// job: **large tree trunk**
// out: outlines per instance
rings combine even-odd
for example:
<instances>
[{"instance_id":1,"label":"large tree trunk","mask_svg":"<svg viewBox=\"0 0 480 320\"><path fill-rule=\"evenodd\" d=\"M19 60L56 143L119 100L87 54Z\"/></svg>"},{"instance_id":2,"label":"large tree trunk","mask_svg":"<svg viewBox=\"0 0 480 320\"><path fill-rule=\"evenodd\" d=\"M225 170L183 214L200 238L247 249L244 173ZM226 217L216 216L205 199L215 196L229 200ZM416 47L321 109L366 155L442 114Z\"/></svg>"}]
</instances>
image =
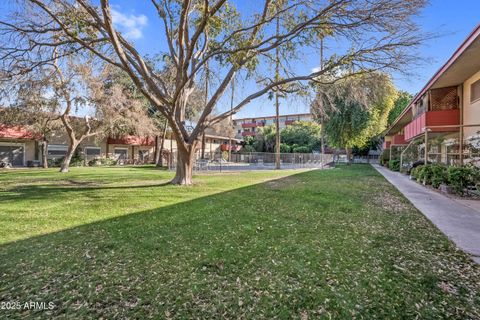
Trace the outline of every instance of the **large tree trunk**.
<instances>
[{"instance_id":1,"label":"large tree trunk","mask_svg":"<svg viewBox=\"0 0 480 320\"><path fill-rule=\"evenodd\" d=\"M280 139L279 107L279 95L278 90L275 93L275 101L276 115L275 122L276 126L275 143L275 169L281 169L280 149L281 137ZM280 65L279 46L276 49L276 58L275 77L275 81L280 81ZM276 21L276 31L277 37L279 34L279 28L280 26L279 21L279 16L277 16Z\"/></svg>"},{"instance_id":2,"label":"large tree trunk","mask_svg":"<svg viewBox=\"0 0 480 320\"><path fill-rule=\"evenodd\" d=\"M166 138L167 128L167 124L165 121L165 124L162 135L162 138L159 150L159 157L158 155L156 166L159 167L163 167L163 159L164 143Z\"/></svg>"},{"instance_id":3,"label":"large tree trunk","mask_svg":"<svg viewBox=\"0 0 480 320\"><path fill-rule=\"evenodd\" d=\"M46 140L42 140L42 167L46 169L48 168L48 162L47 158L48 148L48 142Z\"/></svg>"},{"instance_id":4,"label":"large tree trunk","mask_svg":"<svg viewBox=\"0 0 480 320\"><path fill-rule=\"evenodd\" d=\"M195 145L190 145L186 151L182 148L177 149L177 157L176 174L171 183L175 185L192 185L192 179L194 162L195 152Z\"/></svg>"},{"instance_id":5,"label":"large tree trunk","mask_svg":"<svg viewBox=\"0 0 480 320\"><path fill-rule=\"evenodd\" d=\"M61 165L60 172L65 173L69 172L70 163L73 156L77 148L78 144L70 144L68 148L67 152L63 160Z\"/></svg>"},{"instance_id":6,"label":"large tree trunk","mask_svg":"<svg viewBox=\"0 0 480 320\"><path fill-rule=\"evenodd\" d=\"M320 133L321 143L321 152L323 156L325 153L325 127L324 118L325 117L321 116L321 129Z\"/></svg>"},{"instance_id":7,"label":"large tree trunk","mask_svg":"<svg viewBox=\"0 0 480 320\"><path fill-rule=\"evenodd\" d=\"M351 148L347 148L349 147L345 148L347 159L347 165L351 165Z\"/></svg>"},{"instance_id":8,"label":"large tree trunk","mask_svg":"<svg viewBox=\"0 0 480 320\"><path fill-rule=\"evenodd\" d=\"M165 135L162 139L160 147L159 156L159 161L157 163L157 167L163 167L163 155L164 147Z\"/></svg>"},{"instance_id":9,"label":"large tree trunk","mask_svg":"<svg viewBox=\"0 0 480 320\"><path fill-rule=\"evenodd\" d=\"M158 166L160 154L159 151L159 135L155 136L155 150L154 159L154 163Z\"/></svg>"},{"instance_id":10,"label":"large tree trunk","mask_svg":"<svg viewBox=\"0 0 480 320\"><path fill-rule=\"evenodd\" d=\"M201 150L201 159L205 159L205 150L206 138L205 133L204 131L202 135Z\"/></svg>"}]
</instances>

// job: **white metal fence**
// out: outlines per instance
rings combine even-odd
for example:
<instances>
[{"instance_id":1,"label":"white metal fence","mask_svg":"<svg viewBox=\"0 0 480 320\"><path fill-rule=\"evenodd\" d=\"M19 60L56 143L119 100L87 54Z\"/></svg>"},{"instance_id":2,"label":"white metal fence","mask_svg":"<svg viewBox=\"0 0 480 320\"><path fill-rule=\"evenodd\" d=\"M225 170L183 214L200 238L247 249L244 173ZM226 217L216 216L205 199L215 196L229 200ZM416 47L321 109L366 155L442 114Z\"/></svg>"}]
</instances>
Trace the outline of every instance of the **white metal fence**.
<instances>
[{"instance_id":1,"label":"white metal fence","mask_svg":"<svg viewBox=\"0 0 480 320\"><path fill-rule=\"evenodd\" d=\"M259 153L255 152L249 153L231 153L229 156L228 152L214 152L210 153L205 153L203 159L200 153L196 153L194 170L199 171L221 171L244 170L269 170L275 168L275 153ZM281 169L314 168L322 168L333 162L333 155L329 154L297 153L281 153L280 156ZM174 153L169 164L169 168L173 171L176 167L177 154Z\"/></svg>"}]
</instances>

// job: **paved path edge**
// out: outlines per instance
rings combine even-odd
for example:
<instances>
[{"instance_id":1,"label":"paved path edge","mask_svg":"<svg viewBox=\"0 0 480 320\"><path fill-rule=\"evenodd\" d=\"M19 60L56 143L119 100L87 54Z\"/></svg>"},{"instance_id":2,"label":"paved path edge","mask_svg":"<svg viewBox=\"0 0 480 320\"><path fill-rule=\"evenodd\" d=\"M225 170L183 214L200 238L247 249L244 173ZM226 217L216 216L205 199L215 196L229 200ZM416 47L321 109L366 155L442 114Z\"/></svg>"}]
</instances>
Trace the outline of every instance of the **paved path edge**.
<instances>
[{"instance_id":1,"label":"paved path edge","mask_svg":"<svg viewBox=\"0 0 480 320\"><path fill-rule=\"evenodd\" d=\"M398 190L426 217L459 248L471 256L476 263L480 264L480 214L473 209L443 195L427 188L408 178L408 177L397 172L393 172L377 164L371 165L389 182Z\"/></svg>"}]
</instances>

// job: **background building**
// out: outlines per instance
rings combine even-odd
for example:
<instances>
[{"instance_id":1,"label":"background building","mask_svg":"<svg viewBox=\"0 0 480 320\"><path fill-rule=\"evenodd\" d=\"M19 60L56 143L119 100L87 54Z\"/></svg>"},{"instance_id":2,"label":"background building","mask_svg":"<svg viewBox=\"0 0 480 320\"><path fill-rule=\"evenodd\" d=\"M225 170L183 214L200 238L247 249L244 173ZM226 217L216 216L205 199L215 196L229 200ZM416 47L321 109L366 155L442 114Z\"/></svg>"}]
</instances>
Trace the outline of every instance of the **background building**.
<instances>
[{"instance_id":1,"label":"background building","mask_svg":"<svg viewBox=\"0 0 480 320\"><path fill-rule=\"evenodd\" d=\"M121 164L129 164L152 163L155 161L156 148L159 147L161 137L150 137L124 136L122 137L111 137L99 139L94 137L87 139L80 144L77 150L78 154L87 162L97 158L109 158L117 160ZM42 155L42 149L40 141L43 137L36 137L25 128L18 126L8 126L0 124L0 162L9 163L14 166L24 166L33 165L34 162L41 163ZM237 139L231 139L227 136L210 134L206 133L203 147L201 143L198 146L199 152L202 147L204 152L211 153L225 151L231 146L232 151L237 151L240 147L240 141ZM67 152L68 146L68 139L62 128L52 135L48 145L47 154L47 160L57 160L63 158ZM177 143L169 133L164 142L164 157L168 162L168 157L177 151Z\"/></svg>"},{"instance_id":2,"label":"background building","mask_svg":"<svg viewBox=\"0 0 480 320\"><path fill-rule=\"evenodd\" d=\"M234 119L233 122L235 133L235 138L241 139L247 136L255 136L258 129L264 126L269 125L275 124L275 116L266 116L264 117L252 117L248 118ZM279 118L280 123L279 127L283 128L291 124L296 121L304 121L309 122L313 121L313 115L310 113L302 113L304 114L299 114L281 115Z\"/></svg>"},{"instance_id":3,"label":"background building","mask_svg":"<svg viewBox=\"0 0 480 320\"><path fill-rule=\"evenodd\" d=\"M480 42L480 24L460 46L449 59L414 98L403 112L385 133L384 149L389 150L391 159L393 148L401 152L400 161L406 164L413 161L420 160L451 165L461 165L467 163L480 165Z\"/></svg>"}]
</instances>

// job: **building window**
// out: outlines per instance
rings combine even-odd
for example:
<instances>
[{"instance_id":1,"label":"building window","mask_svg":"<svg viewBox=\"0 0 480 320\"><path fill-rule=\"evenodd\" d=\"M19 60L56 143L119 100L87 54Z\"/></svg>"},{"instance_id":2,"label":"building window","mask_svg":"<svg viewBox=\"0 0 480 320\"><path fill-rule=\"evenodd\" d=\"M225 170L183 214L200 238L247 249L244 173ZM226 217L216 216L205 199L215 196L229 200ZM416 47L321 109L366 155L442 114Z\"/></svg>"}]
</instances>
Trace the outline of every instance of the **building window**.
<instances>
[{"instance_id":1,"label":"building window","mask_svg":"<svg viewBox=\"0 0 480 320\"><path fill-rule=\"evenodd\" d=\"M242 133L241 132L241 130L238 130L238 134Z\"/></svg>"},{"instance_id":2,"label":"building window","mask_svg":"<svg viewBox=\"0 0 480 320\"><path fill-rule=\"evenodd\" d=\"M25 148L23 144L17 143L4 143L0 142L0 162L10 163L15 166L23 166L24 164L24 158L25 154L24 152Z\"/></svg>"},{"instance_id":3,"label":"building window","mask_svg":"<svg viewBox=\"0 0 480 320\"><path fill-rule=\"evenodd\" d=\"M57 145L53 144L47 146L47 159L58 159L62 158L66 155L68 148L68 146L66 145Z\"/></svg>"},{"instance_id":4,"label":"building window","mask_svg":"<svg viewBox=\"0 0 480 320\"><path fill-rule=\"evenodd\" d=\"M128 149L126 148L115 148L114 151L114 157L118 160L127 160L128 158Z\"/></svg>"},{"instance_id":5,"label":"building window","mask_svg":"<svg viewBox=\"0 0 480 320\"><path fill-rule=\"evenodd\" d=\"M143 162L150 160L149 159L149 151L147 150L138 150L138 159Z\"/></svg>"},{"instance_id":6,"label":"building window","mask_svg":"<svg viewBox=\"0 0 480 320\"><path fill-rule=\"evenodd\" d=\"M480 80L478 80L471 85L470 101L471 103L475 102L480 99Z\"/></svg>"},{"instance_id":7,"label":"building window","mask_svg":"<svg viewBox=\"0 0 480 320\"><path fill-rule=\"evenodd\" d=\"M101 148L99 147L85 147L84 151L87 158L91 158L100 157L101 153Z\"/></svg>"}]
</instances>

